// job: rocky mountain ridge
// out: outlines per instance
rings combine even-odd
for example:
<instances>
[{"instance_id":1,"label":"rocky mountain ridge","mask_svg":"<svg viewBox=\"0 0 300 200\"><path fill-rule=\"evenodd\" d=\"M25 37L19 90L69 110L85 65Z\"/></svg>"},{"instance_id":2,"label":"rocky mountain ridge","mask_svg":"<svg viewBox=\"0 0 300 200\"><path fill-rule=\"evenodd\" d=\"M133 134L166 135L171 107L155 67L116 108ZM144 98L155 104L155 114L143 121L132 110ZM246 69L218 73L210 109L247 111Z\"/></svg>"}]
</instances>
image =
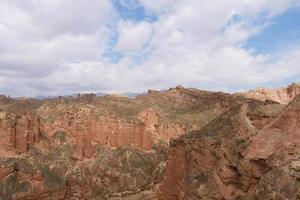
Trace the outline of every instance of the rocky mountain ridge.
<instances>
[{"instance_id":1,"label":"rocky mountain ridge","mask_svg":"<svg viewBox=\"0 0 300 200\"><path fill-rule=\"evenodd\" d=\"M287 104L297 96L300 92L300 84L298 83L293 83L291 84L285 88L284 87L280 88L269 89L267 88L258 88L254 90L250 90L249 92L243 93L238 93L238 95L242 95L248 98L253 98L264 101L266 100L270 100L281 104Z\"/></svg>"},{"instance_id":2,"label":"rocky mountain ridge","mask_svg":"<svg viewBox=\"0 0 300 200\"><path fill-rule=\"evenodd\" d=\"M165 176L160 189L159 199L239 199L298 199L300 194L299 169L300 132L299 121L300 95L287 108L274 104L267 105L253 100L233 106L231 109L199 131L195 131L171 142ZM254 120L261 120L266 119L263 127L255 126Z\"/></svg>"},{"instance_id":3,"label":"rocky mountain ridge","mask_svg":"<svg viewBox=\"0 0 300 200\"><path fill-rule=\"evenodd\" d=\"M243 94L231 94L178 87L163 91L150 91L133 99L125 97L108 95L99 97L93 94L82 94L75 97L62 97L41 100L31 99L14 99L4 96L0 97L0 200L31 199L112 199L116 200L195 199L295 199L299 197L299 143L300 127L299 92L296 85L292 85L287 91L291 98L297 96L288 106L269 97L262 101Z\"/></svg>"}]
</instances>

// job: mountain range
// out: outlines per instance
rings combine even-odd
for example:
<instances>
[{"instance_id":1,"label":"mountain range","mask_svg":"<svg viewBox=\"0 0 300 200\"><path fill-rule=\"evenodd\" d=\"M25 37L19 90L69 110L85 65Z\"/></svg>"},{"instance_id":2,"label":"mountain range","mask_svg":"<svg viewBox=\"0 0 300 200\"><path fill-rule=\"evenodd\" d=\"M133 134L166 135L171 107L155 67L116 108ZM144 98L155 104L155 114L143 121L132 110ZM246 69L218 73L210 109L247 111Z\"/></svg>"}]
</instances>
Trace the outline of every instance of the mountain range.
<instances>
[{"instance_id":1,"label":"mountain range","mask_svg":"<svg viewBox=\"0 0 300 200\"><path fill-rule=\"evenodd\" d=\"M93 94L83 94L45 98L12 98L4 95L0 95L0 200L47 200L66 199L79 200L83 199L142 200L247 200L257 199L276 200L300 199L300 84L294 83L285 88L272 89L260 88L242 93L231 94L222 92L213 92L179 86L161 91L150 90L146 93L139 94L131 93L121 95Z\"/></svg>"}]
</instances>

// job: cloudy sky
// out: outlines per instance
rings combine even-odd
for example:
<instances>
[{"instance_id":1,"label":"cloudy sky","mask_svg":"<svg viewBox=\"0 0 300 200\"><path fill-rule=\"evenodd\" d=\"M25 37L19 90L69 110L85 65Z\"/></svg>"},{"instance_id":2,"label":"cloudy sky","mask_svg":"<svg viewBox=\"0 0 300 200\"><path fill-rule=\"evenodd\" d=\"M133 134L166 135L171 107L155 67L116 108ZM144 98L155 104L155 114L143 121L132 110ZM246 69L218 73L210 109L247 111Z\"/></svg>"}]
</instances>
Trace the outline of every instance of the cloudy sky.
<instances>
[{"instance_id":1,"label":"cloudy sky","mask_svg":"<svg viewBox=\"0 0 300 200\"><path fill-rule=\"evenodd\" d=\"M262 86L274 87L286 85L291 82L300 80L300 0L135 0L0 0L0 93L16 96L28 96L70 94L77 92L140 92L149 89L160 89L173 87L179 84L188 87L234 92Z\"/></svg>"}]
</instances>

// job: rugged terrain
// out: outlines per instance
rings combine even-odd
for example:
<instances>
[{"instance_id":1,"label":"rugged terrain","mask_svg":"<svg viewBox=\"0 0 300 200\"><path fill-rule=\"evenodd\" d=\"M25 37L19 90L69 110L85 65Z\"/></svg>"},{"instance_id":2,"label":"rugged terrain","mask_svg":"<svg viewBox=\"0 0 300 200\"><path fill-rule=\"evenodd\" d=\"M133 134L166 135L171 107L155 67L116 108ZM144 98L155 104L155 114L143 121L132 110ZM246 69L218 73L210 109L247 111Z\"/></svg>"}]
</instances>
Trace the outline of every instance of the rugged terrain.
<instances>
[{"instance_id":1,"label":"rugged terrain","mask_svg":"<svg viewBox=\"0 0 300 200\"><path fill-rule=\"evenodd\" d=\"M285 87L279 88L271 88L273 89L265 88L258 88L254 90L251 90L245 93L240 93L236 95L241 95L250 98L254 98L262 101L269 100L277 102L283 104L287 104L293 99L300 93L300 84L293 83L288 86L289 87L283 88Z\"/></svg>"},{"instance_id":2,"label":"rugged terrain","mask_svg":"<svg viewBox=\"0 0 300 200\"><path fill-rule=\"evenodd\" d=\"M300 86L294 83L285 89L259 90L246 93L229 94L220 92L211 92L195 89L188 89L180 86L164 91L149 90L147 94L138 96L133 99L116 95L98 96L91 94L82 94L75 97L62 97L41 100L24 98L16 99L0 95L0 200L19 199L113 199L117 200L194 199L300 199L300 117Z\"/></svg>"}]
</instances>

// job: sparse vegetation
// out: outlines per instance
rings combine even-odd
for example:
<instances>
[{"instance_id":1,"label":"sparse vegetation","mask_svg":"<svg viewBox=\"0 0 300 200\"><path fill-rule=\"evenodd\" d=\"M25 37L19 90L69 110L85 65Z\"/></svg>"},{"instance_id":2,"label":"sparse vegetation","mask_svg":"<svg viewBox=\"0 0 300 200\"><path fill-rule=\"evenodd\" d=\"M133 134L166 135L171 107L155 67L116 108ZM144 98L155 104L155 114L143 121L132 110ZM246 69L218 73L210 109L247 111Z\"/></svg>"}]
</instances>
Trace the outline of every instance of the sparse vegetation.
<instances>
[{"instance_id":1,"label":"sparse vegetation","mask_svg":"<svg viewBox=\"0 0 300 200\"><path fill-rule=\"evenodd\" d=\"M65 181L63 177L53 170L50 170L48 166L42 165L41 164L40 168L45 181L44 182L47 187L52 189L55 188L61 187L64 183Z\"/></svg>"},{"instance_id":2,"label":"sparse vegetation","mask_svg":"<svg viewBox=\"0 0 300 200\"><path fill-rule=\"evenodd\" d=\"M20 193L28 191L29 187L29 183L26 181L20 180L17 172L15 172L12 174L4 180L0 182L0 191L1 197L0 195L0 200L7 200L12 199L12 195L17 194L15 193Z\"/></svg>"},{"instance_id":3,"label":"sparse vegetation","mask_svg":"<svg viewBox=\"0 0 300 200\"><path fill-rule=\"evenodd\" d=\"M52 137L56 140L57 140L61 143L65 142L66 140L66 132L60 130L60 131L55 132Z\"/></svg>"}]
</instances>

